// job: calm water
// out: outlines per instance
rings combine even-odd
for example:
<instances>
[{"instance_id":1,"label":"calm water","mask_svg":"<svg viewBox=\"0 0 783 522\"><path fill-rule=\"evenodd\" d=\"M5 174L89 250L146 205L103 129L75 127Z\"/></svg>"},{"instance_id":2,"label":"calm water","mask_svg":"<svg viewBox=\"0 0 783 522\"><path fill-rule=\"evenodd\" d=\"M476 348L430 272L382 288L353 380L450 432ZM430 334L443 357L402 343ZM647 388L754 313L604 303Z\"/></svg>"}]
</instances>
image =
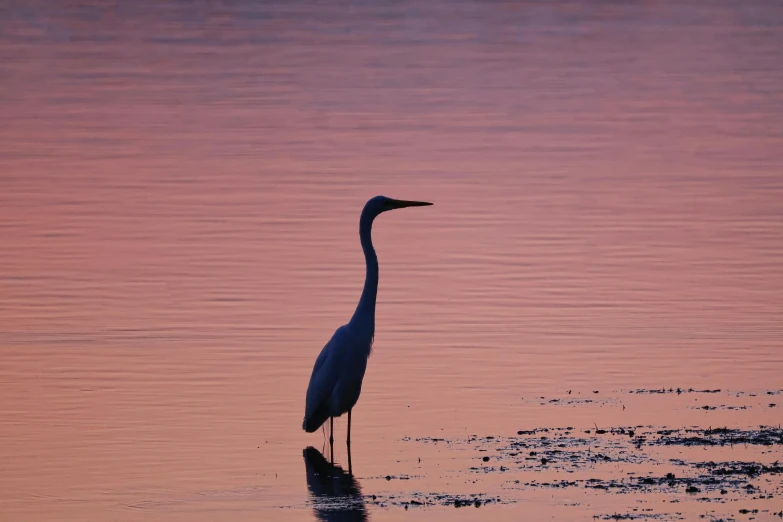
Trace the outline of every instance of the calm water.
<instances>
[{"instance_id":1,"label":"calm water","mask_svg":"<svg viewBox=\"0 0 783 522\"><path fill-rule=\"evenodd\" d=\"M594 421L687 424L694 414L689 409L542 409L531 397L661 386L757 390L782 387L783 350L783 4L776 2L393 2L50 2L0 2L0 397L0 510L8 520L263 519L312 520L301 449L322 444L323 435L301 432L304 396L313 361L335 328L349 319L361 290L364 266L358 239L358 215L365 201L376 194L433 201L436 206L384 214L373 231L381 267L375 348L354 417L353 462L366 495L388 486L371 478L399 472L422 477L409 487L445 491L462 482L433 468L413 470L411 449L401 438L515 430L551 424L593 427ZM728 414L717 409L704 423L745 425L781 422L772 409ZM430 519L442 512L369 508L371 520ZM531 500L528 513L552 514L557 506ZM497 519L520 515L512 508L489 508ZM336 439L344 438L344 419L338 420ZM556 513L580 519L583 511Z\"/></svg>"}]
</instances>

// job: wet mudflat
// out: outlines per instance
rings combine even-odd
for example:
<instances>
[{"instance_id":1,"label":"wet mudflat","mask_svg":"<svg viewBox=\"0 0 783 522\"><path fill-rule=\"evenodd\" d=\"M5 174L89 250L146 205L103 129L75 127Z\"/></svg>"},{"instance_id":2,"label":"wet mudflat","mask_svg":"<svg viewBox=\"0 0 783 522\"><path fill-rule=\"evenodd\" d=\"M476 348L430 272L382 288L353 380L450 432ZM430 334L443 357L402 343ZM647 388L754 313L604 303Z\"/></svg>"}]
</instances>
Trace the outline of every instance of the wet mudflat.
<instances>
[{"instance_id":1,"label":"wet mudflat","mask_svg":"<svg viewBox=\"0 0 783 522\"><path fill-rule=\"evenodd\" d=\"M394 511L405 510L411 513L454 508L492 510L492 516L503 520L512 513L558 514L561 519L584 519L585 512L600 520L766 520L783 518L783 429L780 424L738 424L753 410L768 423L783 394L779 389L754 392L673 388L654 390L643 389L614 392L565 393L565 397L535 397L543 408L601 408L608 404L614 412L624 412L627 405L655 408L656 404L671 398L677 406L672 413L692 411L690 424L626 424L579 426L523 426L509 433L495 433L405 437L399 441L409 455L425 455L399 461L398 472L410 464L410 472L368 476L348 473L339 463L332 466L318 449L305 449L311 507L319 518L343 520L359 514L363 521L372 512L395 518ZM436 471L423 470L422 458L438 460ZM717 411L731 417L711 417L710 413ZM719 420L727 425L709 424Z\"/></svg>"}]
</instances>

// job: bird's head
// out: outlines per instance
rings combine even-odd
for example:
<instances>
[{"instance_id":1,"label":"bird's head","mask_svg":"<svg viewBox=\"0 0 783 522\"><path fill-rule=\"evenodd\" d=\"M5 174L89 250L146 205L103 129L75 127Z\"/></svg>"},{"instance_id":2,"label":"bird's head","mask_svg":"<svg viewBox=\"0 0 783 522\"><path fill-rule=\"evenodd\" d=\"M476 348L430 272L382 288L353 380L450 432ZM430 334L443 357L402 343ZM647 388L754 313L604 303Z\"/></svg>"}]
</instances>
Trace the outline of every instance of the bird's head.
<instances>
[{"instance_id":1,"label":"bird's head","mask_svg":"<svg viewBox=\"0 0 783 522\"><path fill-rule=\"evenodd\" d=\"M383 196L377 196L370 199L364 207L363 214L373 218L384 212L396 209L417 206L428 206L433 204L428 202L401 200L390 198Z\"/></svg>"}]
</instances>

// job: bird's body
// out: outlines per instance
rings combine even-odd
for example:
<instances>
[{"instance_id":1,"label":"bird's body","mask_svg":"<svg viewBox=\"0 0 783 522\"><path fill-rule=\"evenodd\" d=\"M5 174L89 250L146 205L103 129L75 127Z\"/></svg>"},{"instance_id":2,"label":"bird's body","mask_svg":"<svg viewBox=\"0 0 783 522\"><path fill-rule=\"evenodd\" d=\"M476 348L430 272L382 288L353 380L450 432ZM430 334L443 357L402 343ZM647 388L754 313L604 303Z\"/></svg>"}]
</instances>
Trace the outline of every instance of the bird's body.
<instances>
[{"instance_id":1,"label":"bird's body","mask_svg":"<svg viewBox=\"0 0 783 522\"><path fill-rule=\"evenodd\" d=\"M371 339L354 331L349 323L339 328L322 350L316 360L307 393L305 417L303 429L308 432L315 432L329 417L338 417L352 409L358 400L370 350Z\"/></svg>"},{"instance_id":2,"label":"bird's body","mask_svg":"<svg viewBox=\"0 0 783 522\"><path fill-rule=\"evenodd\" d=\"M360 395L363 380L374 337L375 323L375 308L379 275L378 262L371 238L371 229L374 218L384 211L411 206L423 206L431 203L399 200L378 196L368 201L362 212L360 220L360 239L366 262L366 275L363 291L355 312L349 323L338 328L330 340L324 347L316 360L307 391L303 429L308 432L314 432L328 419L348 413L348 443L350 443L350 414Z\"/></svg>"}]
</instances>

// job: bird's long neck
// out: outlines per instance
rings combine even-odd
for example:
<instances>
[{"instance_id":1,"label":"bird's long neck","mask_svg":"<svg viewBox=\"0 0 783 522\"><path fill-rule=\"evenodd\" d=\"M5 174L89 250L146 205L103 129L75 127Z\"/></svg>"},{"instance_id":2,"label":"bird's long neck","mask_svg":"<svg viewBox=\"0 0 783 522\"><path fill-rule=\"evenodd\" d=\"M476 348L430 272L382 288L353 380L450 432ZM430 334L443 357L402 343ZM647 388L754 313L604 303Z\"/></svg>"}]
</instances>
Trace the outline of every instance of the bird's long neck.
<instances>
[{"instance_id":1,"label":"bird's long neck","mask_svg":"<svg viewBox=\"0 0 783 522\"><path fill-rule=\"evenodd\" d=\"M375 312L377 292L379 277L379 269L377 257L375 250L372 244L371 233L372 224L375 216L363 212L360 221L360 239L366 262L366 276L363 290L355 312L351 320L351 324L358 328L363 329L369 328L369 334L371 338L374 334Z\"/></svg>"}]
</instances>

